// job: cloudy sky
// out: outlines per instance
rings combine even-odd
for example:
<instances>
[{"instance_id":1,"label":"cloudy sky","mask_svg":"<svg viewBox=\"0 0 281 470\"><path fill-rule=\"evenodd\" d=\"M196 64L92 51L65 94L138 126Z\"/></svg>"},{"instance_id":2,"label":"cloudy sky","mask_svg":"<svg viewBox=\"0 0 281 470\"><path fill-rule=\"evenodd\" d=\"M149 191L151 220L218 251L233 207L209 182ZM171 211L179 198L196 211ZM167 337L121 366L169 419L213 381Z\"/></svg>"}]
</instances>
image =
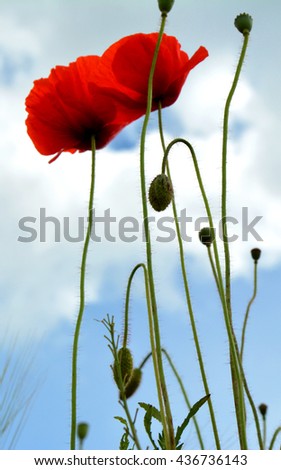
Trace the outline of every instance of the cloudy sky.
<instances>
[{"instance_id":1,"label":"cloudy sky","mask_svg":"<svg viewBox=\"0 0 281 470\"><path fill-rule=\"evenodd\" d=\"M47 76L54 64L66 65L79 56L102 53L111 43L128 34L155 31L159 25L159 14L156 0L50 0L32 1L0 0L0 141L1 169L0 177L1 219L0 326L2 334L2 358L17 337L15 350L20 354L31 346L34 356L32 375L38 378L28 422L17 442L17 449L60 449L68 447L71 342L78 303L79 268L83 242L71 243L64 238L65 219L69 220L71 236L77 236L78 220L86 217L90 170L90 154L62 155L53 165L48 165L48 157L40 156L26 134L24 101L35 79ZM280 335L281 209L280 108L280 6L277 1L217 0L177 0L169 17L166 32L177 37L187 53L192 55L201 44L209 50L209 58L192 71L177 103L163 113L167 140L180 136L187 138L195 147L215 220L220 218L221 137L224 102L231 84L243 38L233 26L235 16L245 10L253 16L254 24L242 76L231 110L228 201L229 215L237 219L238 224L229 228L239 239L231 245L235 325L240 334L246 305L252 291L252 263L248 251L256 245L262 249L259 274L259 291L250 322L245 364L256 403L267 402L270 408L269 433L280 424L281 406L279 399L281 386L279 377ZM87 307L81 340L79 398L79 419L90 421L91 431L87 447L101 449L116 448L122 430L112 417L120 412L109 367L111 360L99 321L108 314L115 315L117 327L121 329L126 281L133 266L145 259L145 248L140 236L133 244L118 239L118 226L113 226L112 233L117 236L114 244L102 238L101 243L91 243L87 273ZM229 378L227 344L220 308L204 250L191 223L189 227L193 242L184 244L195 310L214 401L226 447L236 446ZM188 322L179 268L176 241L168 243L154 243L153 250L163 342L177 363L181 374L189 385L192 402L203 395ZM98 216L108 209L117 220L128 215L141 219L138 149L141 121L126 128L106 149L98 152L95 205ZM171 167L179 211L185 209L194 220L205 215L191 161L185 150L178 145L171 155ZM138 364L149 350L149 346L142 277L138 276L134 286L130 332L130 344ZM161 171L161 155L156 116L152 116L146 148L148 182ZM140 400L156 401L151 369L148 365L143 387L131 408ZM261 242L250 236L243 240L242 214L246 211L249 222L256 217L262 217L256 226ZM176 419L180 420L185 414L184 404L179 404L178 389L173 377L169 375L169 383ZM38 238L30 244L19 224L24 217L32 217ZM53 222L46 223L46 239L42 242L43 214L47 217L56 217L61 239L55 242ZM208 416L202 412L202 428L206 436L206 446L213 446ZM191 427L187 436L187 446L197 446ZM153 225L153 238L157 237L157 228ZM251 445L255 448L256 440L251 436ZM217 369L225 372L217 377ZM100 406L106 401L106 410Z\"/></svg>"}]
</instances>

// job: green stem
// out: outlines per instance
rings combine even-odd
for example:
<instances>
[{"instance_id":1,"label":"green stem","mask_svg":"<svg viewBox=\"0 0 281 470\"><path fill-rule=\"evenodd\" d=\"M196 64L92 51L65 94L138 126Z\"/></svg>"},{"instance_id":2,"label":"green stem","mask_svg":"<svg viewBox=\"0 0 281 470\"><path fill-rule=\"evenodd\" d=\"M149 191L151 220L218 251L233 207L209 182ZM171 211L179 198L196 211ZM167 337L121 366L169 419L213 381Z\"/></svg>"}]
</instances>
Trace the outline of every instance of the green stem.
<instances>
[{"instance_id":1,"label":"green stem","mask_svg":"<svg viewBox=\"0 0 281 470\"><path fill-rule=\"evenodd\" d=\"M244 33L244 39L242 48L235 74L234 78L225 106L223 122L223 131L222 154L222 184L221 215L222 229L225 257L225 283L227 303L230 308L231 313L231 289L230 280L231 276L230 265L230 259L229 246L227 232L227 161L228 130L229 124L229 114L231 102L237 87L243 64L246 53L249 37L249 33Z\"/></svg>"},{"instance_id":2,"label":"green stem","mask_svg":"<svg viewBox=\"0 0 281 470\"><path fill-rule=\"evenodd\" d=\"M227 311L231 323L232 321L231 290L231 276L230 255L227 231L227 155L228 133L229 114L231 102L235 92L239 79L247 48L249 38L249 34L247 31L244 35L243 45L233 81L225 106L223 122L222 160L222 178L221 211L221 217L223 241L225 262L225 288ZM236 360L231 349L230 350L230 362L236 415L241 449L247 449L246 426L246 420L243 395L243 388L241 376L236 370L237 369L234 363Z\"/></svg>"},{"instance_id":3,"label":"green stem","mask_svg":"<svg viewBox=\"0 0 281 470\"><path fill-rule=\"evenodd\" d=\"M241 341L240 354L242 363L243 361L243 356L245 341L245 336L247 324L249 316L250 309L256 297L257 291L257 263L255 260L254 265L254 285L253 294L247 306L243 324Z\"/></svg>"},{"instance_id":4,"label":"green stem","mask_svg":"<svg viewBox=\"0 0 281 470\"><path fill-rule=\"evenodd\" d=\"M137 449L137 450L141 450L141 446L138 438L136 429L135 424L131 416L129 408L128 409L127 399L126 399L124 387L122 389L122 386L120 392L122 399L122 405L129 423L130 428L130 432ZM121 368L120 370L120 376L121 374Z\"/></svg>"},{"instance_id":5,"label":"green stem","mask_svg":"<svg viewBox=\"0 0 281 470\"><path fill-rule=\"evenodd\" d=\"M161 416L165 416L165 405L162 394L161 383L161 379L159 371L157 350L156 345L154 333L154 322L151 301L149 279L148 272L145 265L143 263L142 265L144 272L145 286L146 292L147 306L149 326L150 340L152 355L155 376L156 380L158 399L160 410ZM169 431L168 427L164 427L166 423L164 420L163 424L163 428L164 436L166 435L168 441Z\"/></svg>"},{"instance_id":6,"label":"green stem","mask_svg":"<svg viewBox=\"0 0 281 470\"><path fill-rule=\"evenodd\" d=\"M272 438L269 446L269 450L272 450L275 443L277 437L280 432L281 434L281 427L278 427L275 431Z\"/></svg>"},{"instance_id":7,"label":"green stem","mask_svg":"<svg viewBox=\"0 0 281 470\"><path fill-rule=\"evenodd\" d=\"M167 165L168 157L169 153L174 145L178 143L182 143L187 146L190 152L192 159L197 179L206 211L208 218L210 228L214 228L214 225L212 215L209 204L205 189L198 164L195 152L193 146L185 139L181 138L177 138L170 142L165 151L162 164L162 173L165 173L166 163ZM224 292L223 282L221 269L216 239L214 239L213 243L215 258L216 265L218 276L218 280L221 287L222 292Z\"/></svg>"},{"instance_id":8,"label":"green stem","mask_svg":"<svg viewBox=\"0 0 281 470\"><path fill-rule=\"evenodd\" d=\"M165 355L174 374L178 382L185 401L187 406L189 410L193 407L192 406L190 402L185 388L182 380L172 360L169 355L165 349L161 349ZM194 415L192 419L194 419L193 420L201 450L204 450L205 447L201 433L196 416Z\"/></svg>"},{"instance_id":9,"label":"green stem","mask_svg":"<svg viewBox=\"0 0 281 470\"><path fill-rule=\"evenodd\" d=\"M211 246L207 246L208 255L212 271L216 284L219 295L222 300L224 294L221 290L221 285L220 285L217 273L215 264L213 258L211 248Z\"/></svg>"},{"instance_id":10,"label":"green stem","mask_svg":"<svg viewBox=\"0 0 281 470\"><path fill-rule=\"evenodd\" d=\"M119 362L118 348L119 336L115 342L115 330L114 317L110 320L109 314L106 321L105 318L102 322L110 334L110 338L106 336L104 337L108 340L109 344L108 346L112 353L117 372L118 388L120 392L121 404L125 412L129 426L130 430L130 434L138 450L141 450L141 448L136 429L134 422L131 416L129 408L127 402L124 383L122 375L120 361Z\"/></svg>"},{"instance_id":11,"label":"green stem","mask_svg":"<svg viewBox=\"0 0 281 470\"><path fill-rule=\"evenodd\" d=\"M128 335L128 328L129 318L129 305L131 286L133 278L138 269L143 268L144 274L145 285L147 306L149 326L150 340L154 369L156 380L158 398L160 409L161 415L165 414L164 402L162 397L161 384L159 373L156 349L154 335L153 319L151 303L149 283L148 275L146 267L144 263L138 263L134 268L131 273L129 277L126 294L125 313L125 326L123 342L123 347L126 347ZM142 368L143 364L139 367ZM166 428L166 434L168 431Z\"/></svg>"},{"instance_id":12,"label":"green stem","mask_svg":"<svg viewBox=\"0 0 281 470\"><path fill-rule=\"evenodd\" d=\"M144 229L146 241L146 247L147 267L152 309L154 333L157 356L157 360L160 382L156 387L160 386L165 408L165 412L162 416L162 421L164 433L166 449L175 449L175 443L172 417L167 389L166 384L162 359L160 333L157 309L156 297L154 283L152 260L152 255L148 214L146 189L145 170L145 146L148 124L152 106L153 88L153 79L156 63L165 26L167 15L163 13L160 29L149 76L148 85L147 107L142 129L140 143L140 169L141 189L143 213Z\"/></svg>"},{"instance_id":13,"label":"green stem","mask_svg":"<svg viewBox=\"0 0 281 470\"><path fill-rule=\"evenodd\" d=\"M185 265L184 256L183 243L181 237L179 224L177 214L175 201L173 199L173 210L179 247L181 267L186 299L188 309L192 332L201 374L203 384L206 395L210 395L210 391L208 383L202 354L197 330L196 326L194 313L191 298ZM217 449L221 449L221 446L216 422L215 415L211 398L208 400L208 404L213 431ZM168 164L167 165L167 173L170 180L172 182Z\"/></svg>"},{"instance_id":14,"label":"green stem","mask_svg":"<svg viewBox=\"0 0 281 470\"><path fill-rule=\"evenodd\" d=\"M244 371L241 357L239 353L239 350L232 324L230 324L230 328L232 329L232 333L235 351L237 358L238 366L241 372L242 379L244 388L253 413L260 449L264 449L264 446L260 427L259 422L257 411L249 389ZM219 284L215 267L212 255L210 248L208 248L208 253L211 266L216 282L218 290L221 300L222 304L224 303L223 292L222 292ZM243 406L245 406L244 401L243 402Z\"/></svg>"},{"instance_id":15,"label":"green stem","mask_svg":"<svg viewBox=\"0 0 281 470\"><path fill-rule=\"evenodd\" d=\"M164 348L162 348L162 352L166 357L173 372L178 382L188 409L190 410L192 406L190 402L185 388L182 380L172 360L167 352ZM197 420L195 415L191 418L193 419L200 446L202 450L205 448L204 445L203 440ZM150 358L152 355L152 353L148 353L139 366L140 369L142 369L146 363Z\"/></svg>"},{"instance_id":16,"label":"green stem","mask_svg":"<svg viewBox=\"0 0 281 470\"><path fill-rule=\"evenodd\" d=\"M78 346L81 326L85 305L85 279L87 255L92 228L93 218L93 212L92 214L94 196L95 176L95 154L96 152L95 139L93 136L91 141L92 149L92 161L91 180L89 200L88 211L88 225L83 249L80 274L80 303L74 335L72 354L72 375L71 398L71 424L70 447L71 450L75 450L76 446L76 437L77 415L77 368Z\"/></svg>"},{"instance_id":17,"label":"green stem","mask_svg":"<svg viewBox=\"0 0 281 470\"><path fill-rule=\"evenodd\" d=\"M132 271L129 277L127 285L126 294L125 307L124 322L123 343L123 348L127 348L128 339L129 319L129 307L131 288L132 282L135 274L140 267L144 267L144 265L140 263L135 266Z\"/></svg>"},{"instance_id":18,"label":"green stem","mask_svg":"<svg viewBox=\"0 0 281 470\"><path fill-rule=\"evenodd\" d=\"M180 260L183 280L188 310L196 351L203 384L206 395L210 395L210 392L207 379L198 335L195 320L187 275L185 265L183 244L181 236L175 199L173 197L172 204L173 212L175 223L180 256ZM213 431L217 449L221 449L220 441L213 406L211 398L210 397L208 404ZM161 141L165 153L165 145L163 132L162 119L160 117L159 122L159 126ZM168 178L172 181L169 167L167 158L162 166L162 173L165 173L165 166L166 166ZM161 109L159 105L158 115L161 116Z\"/></svg>"},{"instance_id":19,"label":"green stem","mask_svg":"<svg viewBox=\"0 0 281 470\"><path fill-rule=\"evenodd\" d=\"M214 238L213 244L218 285L220 286L221 299L223 310L225 323L228 336L232 360L233 358L233 367L237 376L239 377L240 364L239 363L239 353L237 348L235 334L232 325L230 316L228 312L225 295L221 269L216 240ZM175 144L182 143L187 146L191 154L198 182L208 218L209 224L211 228L214 228L212 215L202 179L196 156L195 152L191 144L186 140L182 138L175 138L167 147L163 158L162 169L163 174L167 164L169 152ZM239 425L238 429L240 437L241 429L239 420ZM238 396L243 402L243 393ZM245 445L245 439L243 442L243 449ZM234 398L236 396L233 389ZM240 407L242 406L240 402ZM234 383L233 388L234 390ZM242 430L243 432L243 425Z\"/></svg>"},{"instance_id":20,"label":"green stem","mask_svg":"<svg viewBox=\"0 0 281 470\"><path fill-rule=\"evenodd\" d=\"M265 450L266 447L266 417L263 417L263 446Z\"/></svg>"}]
</instances>

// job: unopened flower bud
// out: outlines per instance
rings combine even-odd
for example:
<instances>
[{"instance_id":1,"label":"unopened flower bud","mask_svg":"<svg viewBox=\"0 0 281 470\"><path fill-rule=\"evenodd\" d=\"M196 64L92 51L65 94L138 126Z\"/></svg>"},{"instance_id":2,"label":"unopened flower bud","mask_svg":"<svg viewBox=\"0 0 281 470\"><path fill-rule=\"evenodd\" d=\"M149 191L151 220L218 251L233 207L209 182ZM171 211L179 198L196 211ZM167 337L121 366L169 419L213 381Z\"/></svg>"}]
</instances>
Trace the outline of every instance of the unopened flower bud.
<instances>
[{"instance_id":1,"label":"unopened flower bud","mask_svg":"<svg viewBox=\"0 0 281 470\"><path fill-rule=\"evenodd\" d=\"M142 377L142 373L141 369L137 368L136 367L133 371L129 381L128 382L125 388L125 395L127 399L129 398L135 393L139 386L141 382Z\"/></svg>"},{"instance_id":2,"label":"unopened flower bud","mask_svg":"<svg viewBox=\"0 0 281 470\"><path fill-rule=\"evenodd\" d=\"M159 8L162 13L167 13L172 9L174 2L174 0L158 0L158 2Z\"/></svg>"},{"instance_id":3,"label":"unopened flower bud","mask_svg":"<svg viewBox=\"0 0 281 470\"><path fill-rule=\"evenodd\" d=\"M133 369L133 358L131 353L129 349L125 347L123 347L119 349L118 354L118 359L120 366L121 372L121 376L124 383L125 384L128 382L131 376ZM115 381L118 386L119 382L119 377L117 363L115 362L113 366L113 373Z\"/></svg>"},{"instance_id":4,"label":"unopened flower bud","mask_svg":"<svg viewBox=\"0 0 281 470\"><path fill-rule=\"evenodd\" d=\"M89 427L88 423L82 422L78 424L77 429L77 435L80 441L82 441L86 438L88 433Z\"/></svg>"},{"instance_id":5,"label":"unopened flower bud","mask_svg":"<svg viewBox=\"0 0 281 470\"><path fill-rule=\"evenodd\" d=\"M158 174L153 180L150 186L149 191L149 200L151 205L155 210L159 212L165 210L168 206L172 200L174 195L173 190L172 184L168 177L164 174Z\"/></svg>"},{"instance_id":6,"label":"unopened flower bud","mask_svg":"<svg viewBox=\"0 0 281 470\"><path fill-rule=\"evenodd\" d=\"M268 408L266 404L263 403L258 406L260 407L258 407L261 414L263 418L264 419L266 415L267 411L267 407Z\"/></svg>"},{"instance_id":7,"label":"unopened flower bud","mask_svg":"<svg viewBox=\"0 0 281 470\"><path fill-rule=\"evenodd\" d=\"M253 259L256 264L259 259L261 255L261 250L259 248L255 248L251 250L251 254L252 258Z\"/></svg>"},{"instance_id":8,"label":"unopened flower bud","mask_svg":"<svg viewBox=\"0 0 281 470\"><path fill-rule=\"evenodd\" d=\"M205 227L201 229L199 233L199 238L202 244L203 244L208 247L210 247L215 238L215 234L214 229L213 229L209 227Z\"/></svg>"},{"instance_id":9,"label":"unopened flower bud","mask_svg":"<svg viewBox=\"0 0 281 470\"><path fill-rule=\"evenodd\" d=\"M252 28L253 21L252 17L248 14L246 13L242 13L235 18L234 24L235 26L238 30L240 32L244 35L247 34L249 34Z\"/></svg>"}]
</instances>

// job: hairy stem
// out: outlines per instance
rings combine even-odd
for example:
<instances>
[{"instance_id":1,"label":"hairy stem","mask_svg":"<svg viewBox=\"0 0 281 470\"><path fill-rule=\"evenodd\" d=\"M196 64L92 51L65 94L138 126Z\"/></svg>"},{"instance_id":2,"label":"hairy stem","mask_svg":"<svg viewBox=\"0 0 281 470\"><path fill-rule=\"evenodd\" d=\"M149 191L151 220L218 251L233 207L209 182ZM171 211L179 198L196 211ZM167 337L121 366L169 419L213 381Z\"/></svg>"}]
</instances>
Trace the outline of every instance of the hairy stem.
<instances>
[{"instance_id":1,"label":"hairy stem","mask_svg":"<svg viewBox=\"0 0 281 470\"><path fill-rule=\"evenodd\" d=\"M92 228L93 218L92 210L93 208L95 177L95 156L96 152L95 139L96 138L92 137L92 161L91 180L88 210L88 225L83 249L80 273L80 305L75 328L72 352L72 374L71 397L71 424L70 447L71 450L75 450L76 446L76 437L77 415L77 368L78 348L80 332L83 316L85 305L85 281L86 265L88 250Z\"/></svg>"},{"instance_id":2,"label":"hairy stem","mask_svg":"<svg viewBox=\"0 0 281 470\"><path fill-rule=\"evenodd\" d=\"M246 329L250 311L250 309L256 297L257 293L257 262L254 262L254 285L253 294L251 298L248 303L244 319L242 331L241 344L240 351L241 361L243 361L243 355L245 343L245 337Z\"/></svg>"},{"instance_id":3,"label":"hairy stem","mask_svg":"<svg viewBox=\"0 0 281 470\"><path fill-rule=\"evenodd\" d=\"M223 122L222 160L222 182L221 205L221 214L222 228L225 263L225 288L227 311L231 323L232 321L231 290L231 276L230 255L227 231L227 152L228 136L229 114L231 102L237 87L247 48L249 36L249 32L245 32L243 44L237 67L232 85L226 101ZM236 370L237 368L234 363L236 360L231 347L230 349L230 361L235 408L237 422L241 449L247 449L246 424L246 420L243 395L243 388L241 375Z\"/></svg>"},{"instance_id":4,"label":"hairy stem","mask_svg":"<svg viewBox=\"0 0 281 470\"><path fill-rule=\"evenodd\" d=\"M146 249L147 267L153 319L153 324L156 350L157 352L157 361L159 376L159 382L156 373L157 388L160 390L165 410L164 414L161 413L166 449L175 449L175 444L174 431L171 411L166 383L165 378L162 358L160 333L157 306L154 282L150 233L148 218L148 213L146 189L145 168L145 146L148 124L152 106L153 88L153 79L156 63L165 26L167 14L162 14L162 19L160 29L149 76L148 85L147 107L141 134L140 147L140 168L141 190L144 228L146 243ZM161 402L159 404L161 409Z\"/></svg>"},{"instance_id":5,"label":"hairy stem","mask_svg":"<svg viewBox=\"0 0 281 470\"><path fill-rule=\"evenodd\" d=\"M210 391L208 383L200 344L196 326L194 313L191 298L187 274L185 265L183 244L181 236L175 199L173 197L172 204L173 212L175 223L178 243L179 247L180 261L182 274L187 305L190 321L193 337L197 355L200 370L203 384L206 395L210 395ZM221 448L220 440L211 397L208 401L209 410L217 450ZM159 125L161 140L164 152L165 154L165 147L161 114L161 109L159 105ZM168 159L162 167L162 172L164 172L166 167L168 177L172 183L171 175L168 163Z\"/></svg>"}]
</instances>

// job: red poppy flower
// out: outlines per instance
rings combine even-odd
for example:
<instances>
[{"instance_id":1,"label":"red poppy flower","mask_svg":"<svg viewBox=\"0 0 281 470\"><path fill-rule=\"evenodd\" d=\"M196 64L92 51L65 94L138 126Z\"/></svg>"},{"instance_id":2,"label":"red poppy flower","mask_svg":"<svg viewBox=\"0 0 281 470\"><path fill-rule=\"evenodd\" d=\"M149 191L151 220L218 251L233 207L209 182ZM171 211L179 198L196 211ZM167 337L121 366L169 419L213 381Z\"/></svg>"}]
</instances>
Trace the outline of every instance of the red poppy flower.
<instances>
[{"instance_id":1,"label":"red poppy flower","mask_svg":"<svg viewBox=\"0 0 281 470\"><path fill-rule=\"evenodd\" d=\"M145 109L147 100L147 91L148 79L156 43L158 37L158 33L153 33L147 34L139 33L121 39L109 47L101 57L103 62L115 77L117 81L127 89L127 93L140 105ZM159 101L163 107L169 106L175 102L190 71L208 56L208 52L205 48L201 46L190 59L184 51L181 50L181 46L175 37L164 34L162 40L157 61L153 84L153 101L152 110L157 109Z\"/></svg>"},{"instance_id":2,"label":"red poppy flower","mask_svg":"<svg viewBox=\"0 0 281 470\"><path fill-rule=\"evenodd\" d=\"M88 56L79 58L68 66L58 66L51 70L49 77L36 80L33 88L26 99L26 108L28 115L26 122L28 133L38 151L44 155L51 155L57 152L57 156L64 151L74 152L78 150L82 152L91 148L91 136L95 136L97 149L104 147L126 125L139 117L141 113L131 108L127 101L127 96L121 92L112 77L106 77L102 70L102 65L99 56Z\"/></svg>"}]
</instances>

